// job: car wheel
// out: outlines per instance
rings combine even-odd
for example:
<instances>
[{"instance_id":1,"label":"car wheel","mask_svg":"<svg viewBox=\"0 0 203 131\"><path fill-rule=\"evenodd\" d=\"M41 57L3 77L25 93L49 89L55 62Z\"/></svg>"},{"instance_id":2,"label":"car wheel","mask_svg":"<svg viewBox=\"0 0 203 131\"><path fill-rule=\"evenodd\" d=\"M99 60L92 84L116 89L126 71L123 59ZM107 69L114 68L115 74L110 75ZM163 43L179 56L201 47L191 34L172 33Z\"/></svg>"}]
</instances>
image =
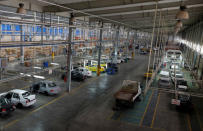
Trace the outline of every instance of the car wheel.
<instances>
[{"instance_id":1,"label":"car wheel","mask_svg":"<svg viewBox=\"0 0 203 131\"><path fill-rule=\"evenodd\" d=\"M49 95L47 91L45 91L44 94L48 96Z\"/></svg>"},{"instance_id":2,"label":"car wheel","mask_svg":"<svg viewBox=\"0 0 203 131\"><path fill-rule=\"evenodd\" d=\"M17 106L18 108L22 108L23 106L23 104L22 103L18 103Z\"/></svg>"}]
</instances>

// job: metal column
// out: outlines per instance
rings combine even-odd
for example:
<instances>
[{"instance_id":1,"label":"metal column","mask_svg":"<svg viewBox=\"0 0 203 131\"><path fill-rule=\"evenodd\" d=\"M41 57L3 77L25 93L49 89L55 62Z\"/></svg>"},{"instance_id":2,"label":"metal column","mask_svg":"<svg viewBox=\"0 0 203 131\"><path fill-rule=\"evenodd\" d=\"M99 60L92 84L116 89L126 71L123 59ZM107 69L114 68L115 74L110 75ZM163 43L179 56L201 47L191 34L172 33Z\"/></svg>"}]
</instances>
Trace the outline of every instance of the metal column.
<instances>
[{"instance_id":1,"label":"metal column","mask_svg":"<svg viewBox=\"0 0 203 131\"><path fill-rule=\"evenodd\" d=\"M119 31L120 27L118 27L116 31L115 45L114 56L114 58L113 63L117 63L118 47L119 42L120 38L119 35Z\"/></svg>"},{"instance_id":2,"label":"metal column","mask_svg":"<svg viewBox=\"0 0 203 131\"><path fill-rule=\"evenodd\" d=\"M41 42L43 45L43 40L44 36L43 27L44 29L43 23L41 26ZM43 12L41 15L41 22L44 23L45 19L44 18L45 14Z\"/></svg>"},{"instance_id":3,"label":"metal column","mask_svg":"<svg viewBox=\"0 0 203 131\"><path fill-rule=\"evenodd\" d=\"M132 48L133 48L132 51L132 58L135 59L135 50L136 38L136 32L134 32L133 38L134 36L133 41L132 45L133 43Z\"/></svg>"},{"instance_id":4,"label":"metal column","mask_svg":"<svg viewBox=\"0 0 203 131\"><path fill-rule=\"evenodd\" d=\"M67 55L67 91L70 92L71 88L71 74L72 60L72 51L71 47L72 43L71 44L72 40L72 33L73 27L70 27L73 25L74 19L73 15L71 14L69 21L69 31L68 40Z\"/></svg>"},{"instance_id":5,"label":"metal column","mask_svg":"<svg viewBox=\"0 0 203 131\"><path fill-rule=\"evenodd\" d=\"M20 56L21 54L20 63L23 64L24 64L24 48L22 44L24 43L22 43L23 41L23 25L21 23L20 28L20 39L21 43L20 50Z\"/></svg>"},{"instance_id":6,"label":"metal column","mask_svg":"<svg viewBox=\"0 0 203 131\"><path fill-rule=\"evenodd\" d=\"M103 29L102 31L103 26L103 22L101 22L100 32L99 45L98 58L97 72L97 76L100 76L100 70L101 66L100 65L101 55L102 41Z\"/></svg>"},{"instance_id":7,"label":"metal column","mask_svg":"<svg viewBox=\"0 0 203 131\"><path fill-rule=\"evenodd\" d=\"M129 32L128 30L127 34L126 47L126 59L128 59L129 51Z\"/></svg>"}]
</instances>

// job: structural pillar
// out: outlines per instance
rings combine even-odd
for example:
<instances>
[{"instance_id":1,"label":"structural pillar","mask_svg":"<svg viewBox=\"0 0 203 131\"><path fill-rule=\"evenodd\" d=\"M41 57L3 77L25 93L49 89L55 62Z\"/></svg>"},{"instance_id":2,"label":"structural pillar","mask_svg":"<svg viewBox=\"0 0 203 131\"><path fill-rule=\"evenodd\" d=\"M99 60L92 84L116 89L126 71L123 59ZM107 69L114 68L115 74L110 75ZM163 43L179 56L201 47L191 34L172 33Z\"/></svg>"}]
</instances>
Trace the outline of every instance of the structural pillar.
<instances>
[{"instance_id":1,"label":"structural pillar","mask_svg":"<svg viewBox=\"0 0 203 131\"><path fill-rule=\"evenodd\" d=\"M20 50L20 63L23 64L24 64L24 49L22 41L23 43L23 25L20 25L20 39L21 43Z\"/></svg>"},{"instance_id":2,"label":"structural pillar","mask_svg":"<svg viewBox=\"0 0 203 131\"><path fill-rule=\"evenodd\" d=\"M67 55L67 91L70 92L71 90L71 74L72 60L72 51L71 47L72 43L72 35L73 27L70 26L73 26L74 21L74 17L72 13L69 20L69 31L68 40Z\"/></svg>"},{"instance_id":3,"label":"structural pillar","mask_svg":"<svg viewBox=\"0 0 203 131\"><path fill-rule=\"evenodd\" d=\"M128 30L127 34L126 47L126 60L128 58L129 52L129 32Z\"/></svg>"},{"instance_id":4,"label":"structural pillar","mask_svg":"<svg viewBox=\"0 0 203 131\"><path fill-rule=\"evenodd\" d=\"M116 31L115 44L114 57L113 63L117 63L118 47L120 37L119 39L119 31L120 27L118 25L118 29L117 27Z\"/></svg>"},{"instance_id":5,"label":"structural pillar","mask_svg":"<svg viewBox=\"0 0 203 131\"><path fill-rule=\"evenodd\" d=\"M101 53L102 43L102 39L103 31L102 30L103 26L103 22L101 22L100 32L99 45L98 58L97 72L97 76L100 76L100 72L101 66L100 67Z\"/></svg>"}]
</instances>

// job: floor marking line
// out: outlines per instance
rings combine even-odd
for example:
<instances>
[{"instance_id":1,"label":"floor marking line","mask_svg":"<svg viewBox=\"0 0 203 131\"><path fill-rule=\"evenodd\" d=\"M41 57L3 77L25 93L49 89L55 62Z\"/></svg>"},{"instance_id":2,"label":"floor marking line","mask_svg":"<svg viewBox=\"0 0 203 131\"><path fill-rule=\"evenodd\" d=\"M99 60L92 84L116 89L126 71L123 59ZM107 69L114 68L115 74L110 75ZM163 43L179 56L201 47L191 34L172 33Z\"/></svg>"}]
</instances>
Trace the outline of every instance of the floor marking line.
<instances>
[{"instance_id":1,"label":"floor marking line","mask_svg":"<svg viewBox=\"0 0 203 131\"><path fill-rule=\"evenodd\" d=\"M158 105L159 105L160 98L160 94L159 92L156 105L155 110L153 116L152 122L150 127L153 127L154 125L155 118L157 110Z\"/></svg>"},{"instance_id":2,"label":"floor marking line","mask_svg":"<svg viewBox=\"0 0 203 131\"><path fill-rule=\"evenodd\" d=\"M134 124L129 122L123 121L118 121L129 125L137 126L135 127L140 127L152 129L159 131L168 131L166 129L160 128L152 128L148 126L142 126L141 124L141 126L137 124ZM112 121L116 121L117 123L117 120L111 119L110 120Z\"/></svg>"},{"instance_id":3,"label":"floor marking line","mask_svg":"<svg viewBox=\"0 0 203 131\"><path fill-rule=\"evenodd\" d=\"M84 83L79 86L80 87L74 88L70 93L64 92L63 94L56 98L43 105L42 105L36 109L26 114L22 117L12 121L8 123L4 126L5 129L13 125L19 121L32 114L40 110L41 109L42 109L47 106L53 103L62 98L68 94L72 93L73 94L72 92L74 92L74 89L77 90L75 89L80 88L85 87L83 86L93 81L94 80L99 78L100 77L96 77L92 78L92 80L86 82L88 83Z\"/></svg>"},{"instance_id":4,"label":"floor marking line","mask_svg":"<svg viewBox=\"0 0 203 131\"><path fill-rule=\"evenodd\" d=\"M192 131L191 122L190 123L190 118L189 114L186 115L188 124L189 131Z\"/></svg>"},{"instance_id":5,"label":"floor marking line","mask_svg":"<svg viewBox=\"0 0 203 131\"><path fill-rule=\"evenodd\" d=\"M153 93L154 95L154 90L153 90L151 95L150 96L149 100L145 109L144 113L142 117L139 125L141 126L143 122L144 118L149 107L149 105L152 99Z\"/></svg>"},{"instance_id":6,"label":"floor marking line","mask_svg":"<svg viewBox=\"0 0 203 131\"><path fill-rule=\"evenodd\" d=\"M5 125L3 128L7 128L12 125L19 121L21 119L18 119L14 120Z\"/></svg>"}]
</instances>

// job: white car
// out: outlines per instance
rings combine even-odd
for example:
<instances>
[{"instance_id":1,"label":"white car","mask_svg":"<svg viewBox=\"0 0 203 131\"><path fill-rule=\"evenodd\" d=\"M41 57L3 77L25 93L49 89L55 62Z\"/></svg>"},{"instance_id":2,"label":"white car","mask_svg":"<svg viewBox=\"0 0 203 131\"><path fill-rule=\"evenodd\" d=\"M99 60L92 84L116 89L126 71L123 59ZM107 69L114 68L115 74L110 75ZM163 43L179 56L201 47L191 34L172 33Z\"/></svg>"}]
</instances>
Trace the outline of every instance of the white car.
<instances>
[{"instance_id":1,"label":"white car","mask_svg":"<svg viewBox=\"0 0 203 131\"><path fill-rule=\"evenodd\" d=\"M55 95L60 93L61 92L61 88L54 82L46 80L44 81L42 81L38 83L34 84L30 87L30 91L32 92L45 93L47 95Z\"/></svg>"},{"instance_id":2,"label":"white car","mask_svg":"<svg viewBox=\"0 0 203 131\"><path fill-rule=\"evenodd\" d=\"M177 90L182 91L187 91L188 87L187 81L183 80L179 80L176 82L177 88Z\"/></svg>"},{"instance_id":3,"label":"white car","mask_svg":"<svg viewBox=\"0 0 203 131\"><path fill-rule=\"evenodd\" d=\"M159 79L158 83L159 87L170 87L170 78L169 71L165 70L162 70L160 73Z\"/></svg>"},{"instance_id":4,"label":"white car","mask_svg":"<svg viewBox=\"0 0 203 131\"><path fill-rule=\"evenodd\" d=\"M172 81L174 82L176 78L176 82L178 80L184 80L184 77L182 72L176 72L175 74L171 75Z\"/></svg>"},{"instance_id":5,"label":"white car","mask_svg":"<svg viewBox=\"0 0 203 131\"><path fill-rule=\"evenodd\" d=\"M15 89L8 92L0 94L2 95L9 100L15 105L21 107L28 107L35 104L36 102L36 96L31 94L30 92L23 90L19 89Z\"/></svg>"},{"instance_id":6,"label":"white car","mask_svg":"<svg viewBox=\"0 0 203 131\"><path fill-rule=\"evenodd\" d=\"M169 81L170 80L170 76L169 71L165 70L162 70L160 73L159 79L168 80Z\"/></svg>"},{"instance_id":7,"label":"white car","mask_svg":"<svg viewBox=\"0 0 203 131\"><path fill-rule=\"evenodd\" d=\"M172 70L169 72L171 72L171 76L174 76L175 72L177 74L181 74L183 73L179 70L174 70L176 71Z\"/></svg>"},{"instance_id":8,"label":"white car","mask_svg":"<svg viewBox=\"0 0 203 131\"><path fill-rule=\"evenodd\" d=\"M74 70L78 72L79 72L85 76L91 77L92 75L92 71L90 71L87 69L83 67L79 67Z\"/></svg>"}]
</instances>

